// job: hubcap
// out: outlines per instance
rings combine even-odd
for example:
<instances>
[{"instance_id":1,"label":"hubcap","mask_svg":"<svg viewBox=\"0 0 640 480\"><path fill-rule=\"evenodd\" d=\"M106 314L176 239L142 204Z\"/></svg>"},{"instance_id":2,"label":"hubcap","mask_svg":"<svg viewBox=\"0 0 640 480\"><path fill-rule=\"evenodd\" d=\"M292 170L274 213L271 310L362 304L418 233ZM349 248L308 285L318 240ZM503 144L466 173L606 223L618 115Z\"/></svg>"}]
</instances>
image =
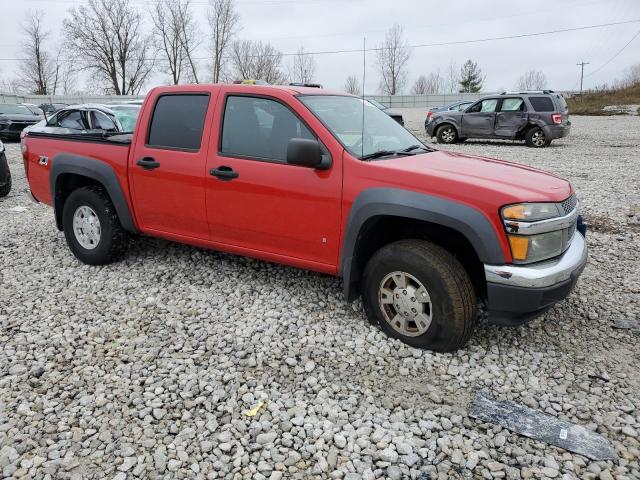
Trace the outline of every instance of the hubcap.
<instances>
[{"instance_id":1,"label":"hubcap","mask_svg":"<svg viewBox=\"0 0 640 480\"><path fill-rule=\"evenodd\" d=\"M95 211L90 206L80 206L75 211L73 219L73 229L75 237L79 244L84 248L88 250L96 249L101 237L101 228L99 219Z\"/></svg>"},{"instance_id":2,"label":"hubcap","mask_svg":"<svg viewBox=\"0 0 640 480\"><path fill-rule=\"evenodd\" d=\"M536 131L532 136L532 141L536 146L540 146L544 145L545 141L545 137L543 132L541 131Z\"/></svg>"},{"instance_id":3,"label":"hubcap","mask_svg":"<svg viewBox=\"0 0 640 480\"><path fill-rule=\"evenodd\" d=\"M384 277L379 288L379 305L385 321L395 330L402 335L413 337L424 334L430 326L432 321L432 306L430 296L424 285L413 276L405 272L395 271Z\"/></svg>"},{"instance_id":4,"label":"hubcap","mask_svg":"<svg viewBox=\"0 0 640 480\"><path fill-rule=\"evenodd\" d=\"M451 143L454 139L454 133L453 129L449 127L450 128L445 128L442 133L442 139L447 143Z\"/></svg>"}]
</instances>

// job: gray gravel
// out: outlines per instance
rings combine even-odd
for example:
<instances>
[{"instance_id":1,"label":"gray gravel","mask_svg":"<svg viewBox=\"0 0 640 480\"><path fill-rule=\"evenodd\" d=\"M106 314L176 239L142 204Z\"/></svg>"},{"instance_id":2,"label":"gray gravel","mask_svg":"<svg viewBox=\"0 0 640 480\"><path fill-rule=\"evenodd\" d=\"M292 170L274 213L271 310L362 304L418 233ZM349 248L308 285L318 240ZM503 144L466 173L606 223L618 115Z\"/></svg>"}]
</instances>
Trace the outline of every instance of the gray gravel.
<instances>
[{"instance_id":1,"label":"gray gravel","mask_svg":"<svg viewBox=\"0 0 640 480\"><path fill-rule=\"evenodd\" d=\"M94 268L77 263L54 225L51 209L28 202L18 144L7 144L15 189L0 204L0 476L30 478L227 478L232 479L341 478L348 480L382 478L495 478L640 479L640 376L640 334L611 328L614 319L640 317L640 117L573 118L574 134L542 151L507 142L474 142L448 147L453 150L514 160L554 171L575 183L587 221L595 227L587 237L592 259L572 296L530 325L515 329L480 327L467 347L452 355L413 350L368 326L359 304L344 303L339 280L314 273L150 239L137 239L122 263ZM613 443L618 459L599 463L467 417L468 405L480 388L497 399L517 402L600 432ZM424 112L407 112L408 126L419 129ZM265 402L252 418L245 413Z\"/></svg>"}]
</instances>

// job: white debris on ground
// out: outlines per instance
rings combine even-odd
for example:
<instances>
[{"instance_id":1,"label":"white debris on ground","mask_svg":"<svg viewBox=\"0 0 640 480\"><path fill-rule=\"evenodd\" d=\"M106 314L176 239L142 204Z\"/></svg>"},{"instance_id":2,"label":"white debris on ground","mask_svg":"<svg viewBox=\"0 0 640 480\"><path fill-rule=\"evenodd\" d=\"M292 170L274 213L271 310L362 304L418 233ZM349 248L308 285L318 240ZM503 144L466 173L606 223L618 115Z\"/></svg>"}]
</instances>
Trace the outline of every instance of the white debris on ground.
<instances>
[{"instance_id":1,"label":"white debris on ground","mask_svg":"<svg viewBox=\"0 0 640 480\"><path fill-rule=\"evenodd\" d=\"M542 318L522 328L479 327L468 346L454 354L437 354L410 348L369 327L358 303L348 305L343 299L340 281L327 276L147 238L136 239L123 262L103 267L82 266L70 253L48 207L29 203L18 144L6 144L15 188L0 204L0 476L30 478L203 478L258 479L489 478L640 479L640 375L640 337L637 331L612 328L614 320L640 318L640 227L627 221L630 205L640 205L640 117L618 117L574 118L573 135L539 151L509 142L467 142L447 149L523 162L568 177L577 189L585 219L593 227L587 236L591 259L574 293ZM496 399L521 404L597 432L612 442L616 460L596 461L468 417L468 407L479 389ZM423 110L406 114L408 126L422 132Z\"/></svg>"}]
</instances>

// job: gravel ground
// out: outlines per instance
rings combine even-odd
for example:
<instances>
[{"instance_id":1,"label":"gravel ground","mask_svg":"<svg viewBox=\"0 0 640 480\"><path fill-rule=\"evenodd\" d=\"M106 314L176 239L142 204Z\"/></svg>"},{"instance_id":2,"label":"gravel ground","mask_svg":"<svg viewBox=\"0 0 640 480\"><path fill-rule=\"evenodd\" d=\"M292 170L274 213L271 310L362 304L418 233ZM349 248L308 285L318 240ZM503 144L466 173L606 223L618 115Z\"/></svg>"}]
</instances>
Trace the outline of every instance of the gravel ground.
<instances>
[{"instance_id":1,"label":"gravel ground","mask_svg":"<svg viewBox=\"0 0 640 480\"><path fill-rule=\"evenodd\" d=\"M640 418L640 334L611 328L613 319L640 318L640 168L640 117L573 118L573 135L541 151L508 142L473 142L452 146L452 150L514 160L547 169L570 179L579 193L586 220L594 226L588 237L590 263L572 295L541 318L522 328L480 327L467 347L451 355L411 349L368 326L359 303L345 304L339 280L318 274L151 239L136 239L123 262L105 267L82 266L71 255L48 207L28 202L18 143L6 145L15 182L11 195L0 201L0 473L5 476L44 478L343 478L348 480L382 478L499 478L640 479ZM520 403L597 431L613 443L618 459L597 462L467 417L469 403L481 388L497 399ZM407 111L407 125L420 131L423 112ZM264 402L255 417L245 413Z\"/></svg>"}]
</instances>

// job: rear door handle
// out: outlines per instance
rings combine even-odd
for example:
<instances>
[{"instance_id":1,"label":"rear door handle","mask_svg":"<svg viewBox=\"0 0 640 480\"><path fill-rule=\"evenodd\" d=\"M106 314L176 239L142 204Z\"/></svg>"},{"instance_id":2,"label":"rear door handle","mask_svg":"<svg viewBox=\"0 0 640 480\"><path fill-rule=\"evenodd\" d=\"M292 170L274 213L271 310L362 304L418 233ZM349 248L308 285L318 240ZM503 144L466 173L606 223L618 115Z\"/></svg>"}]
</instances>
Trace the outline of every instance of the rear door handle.
<instances>
[{"instance_id":1,"label":"rear door handle","mask_svg":"<svg viewBox=\"0 0 640 480\"><path fill-rule=\"evenodd\" d=\"M160 163L156 161L155 160L154 158L150 157L144 157L136 162L136 164L146 170L152 170L159 167Z\"/></svg>"},{"instance_id":2,"label":"rear door handle","mask_svg":"<svg viewBox=\"0 0 640 480\"><path fill-rule=\"evenodd\" d=\"M211 175L221 180L225 181L229 181L239 177L239 173L233 170L231 167L222 165L216 168L210 170L210 175Z\"/></svg>"}]
</instances>

